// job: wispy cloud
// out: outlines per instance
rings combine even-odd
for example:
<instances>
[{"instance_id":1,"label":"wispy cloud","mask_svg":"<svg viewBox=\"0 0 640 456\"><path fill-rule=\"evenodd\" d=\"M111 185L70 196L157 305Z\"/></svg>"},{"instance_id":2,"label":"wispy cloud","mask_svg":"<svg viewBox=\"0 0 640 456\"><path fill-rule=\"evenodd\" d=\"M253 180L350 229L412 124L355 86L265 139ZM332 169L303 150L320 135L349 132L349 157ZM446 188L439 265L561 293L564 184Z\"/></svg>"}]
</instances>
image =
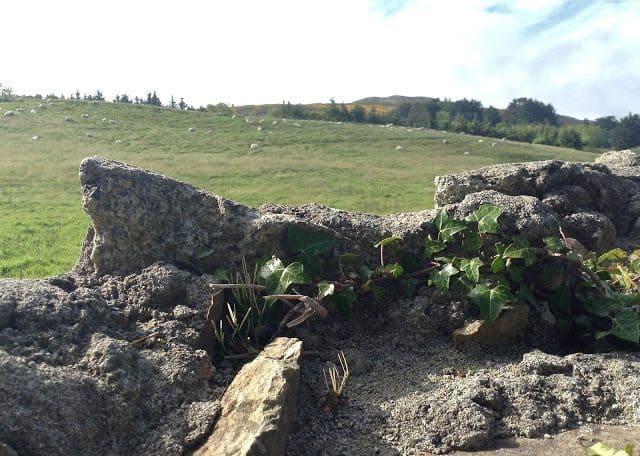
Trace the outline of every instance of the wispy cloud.
<instances>
[{"instance_id":1,"label":"wispy cloud","mask_svg":"<svg viewBox=\"0 0 640 456\"><path fill-rule=\"evenodd\" d=\"M486 7L484 11L490 14L508 14L513 12L513 11L512 7L508 4L506 3L502 3L498 2L500 3L495 3L490 5Z\"/></svg>"},{"instance_id":2,"label":"wispy cloud","mask_svg":"<svg viewBox=\"0 0 640 456\"><path fill-rule=\"evenodd\" d=\"M558 6L554 8L547 14L539 20L529 26L525 30L526 35L535 35L539 33L544 32L564 23L573 21L582 12L598 4L596 2L589 0L570 0L561 2Z\"/></svg>"},{"instance_id":3,"label":"wispy cloud","mask_svg":"<svg viewBox=\"0 0 640 456\"><path fill-rule=\"evenodd\" d=\"M385 16L391 16L396 14L407 7L409 4L413 3L413 0L371 0L372 8L375 12L381 13Z\"/></svg>"}]
</instances>

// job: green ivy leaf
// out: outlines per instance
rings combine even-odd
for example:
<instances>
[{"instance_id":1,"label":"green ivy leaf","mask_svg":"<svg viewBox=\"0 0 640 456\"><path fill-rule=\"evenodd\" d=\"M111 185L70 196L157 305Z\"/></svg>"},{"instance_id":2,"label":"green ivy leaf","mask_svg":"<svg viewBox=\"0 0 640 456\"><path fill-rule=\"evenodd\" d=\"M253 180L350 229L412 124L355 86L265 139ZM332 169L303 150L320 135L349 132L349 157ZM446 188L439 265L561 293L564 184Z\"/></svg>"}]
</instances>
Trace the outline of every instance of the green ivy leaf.
<instances>
[{"instance_id":1,"label":"green ivy leaf","mask_svg":"<svg viewBox=\"0 0 640 456\"><path fill-rule=\"evenodd\" d=\"M623 259L626 257L626 253L620 248L616 248L606 252L598 257L596 264L599 266L606 261L618 261Z\"/></svg>"},{"instance_id":2,"label":"green ivy leaf","mask_svg":"<svg viewBox=\"0 0 640 456\"><path fill-rule=\"evenodd\" d=\"M320 255L329 251L334 247L336 241L334 236L330 233L319 231L314 231L304 228L300 225L291 224L287 226L286 250L292 254L296 254L298 260L306 266L307 272L314 274L320 273L322 263Z\"/></svg>"},{"instance_id":3,"label":"green ivy leaf","mask_svg":"<svg viewBox=\"0 0 640 456\"><path fill-rule=\"evenodd\" d=\"M486 284L479 284L471 291L468 296L478 301L482 318L490 323L496 320L502 309L506 304L515 300L515 298L508 287L503 285L499 285L493 288Z\"/></svg>"},{"instance_id":4,"label":"green ivy leaf","mask_svg":"<svg viewBox=\"0 0 640 456\"><path fill-rule=\"evenodd\" d=\"M506 268L506 260L500 256L496 256L493 260L491 264L491 269L493 273L497 274L503 272Z\"/></svg>"},{"instance_id":5,"label":"green ivy leaf","mask_svg":"<svg viewBox=\"0 0 640 456\"><path fill-rule=\"evenodd\" d=\"M389 265L385 265L384 270L385 272L390 273L393 277L397 279L398 278L402 275L404 271L402 266L398 263L396 263Z\"/></svg>"},{"instance_id":6,"label":"green ivy leaf","mask_svg":"<svg viewBox=\"0 0 640 456\"><path fill-rule=\"evenodd\" d=\"M450 287L450 278L455 275L459 273L459 270L454 267L451 263L447 263L441 270L435 270L431 271L429 278L429 285L435 286L439 291L444 292L448 291Z\"/></svg>"},{"instance_id":7,"label":"green ivy leaf","mask_svg":"<svg viewBox=\"0 0 640 456\"><path fill-rule=\"evenodd\" d=\"M598 295L593 295L586 299L584 304L585 310L594 315L601 317L609 317L612 307L616 303L604 296Z\"/></svg>"},{"instance_id":8,"label":"green ivy leaf","mask_svg":"<svg viewBox=\"0 0 640 456\"><path fill-rule=\"evenodd\" d=\"M621 339L633 342L637 344L640 343L640 317L637 311L629 310L616 315L613 319L613 326L611 334Z\"/></svg>"},{"instance_id":9,"label":"green ivy leaf","mask_svg":"<svg viewBox=\"0 0 640 456\"><path fill-rule=\"evenodd\" d=\"M402 240L402 238L394 235L381 240L373 245L374 248L383 247L397 241Z\"/></svg>"},{"instance_id":10,"label":"green ivy leaf","mask_svg":"<svg viewBox=\"0 0 640 456\"><path fill-rule=\"evenodd\" d=\"M445 242L436 239L436 240L432 239L430 234L426 238L423 243L424 247L424 253L427 258L432 258L433 254L438 253L446 249L447 246Z\"/></svg>"},{"instance_id":11,"label":"green ivy leaf","mask_svg":"<svg viewBox=\"0 0 640 456\"><path fill-rule=\"evenodd\" d=\"M482 248L483 242L479 232L467 231L464 234L462 245L465 250L472 252L476 252Z\"/></svg>"},{"instance_id":12,"label":"green ivy leaf","mask_svg":"<svg viewBox=\"0 0 640 456\"><path fill-rule=\"evenodd\" d=\"M524 270L524 266L519 265L511 263L507 265L507 272L509 279L512 283L521 283L523 279Z\"/></svg>"},{"instance_id":13,"label":"green ivy leaf","mask_svg":"<svg viewBox=\"0 0 640 456\"><path fill-rule=\"evenodd\" d=\"M636 273L640 273L640 249L637 249L632 252L630 256L630 268Z\"/></svg>"},{"instance_id":14,"label":"green ivy leaf","mask_svg":"<svg viewBox=\"0 0 640 456\"><path fill-rule=\"evenodd\" d=\"M265 263L260 270L260 275L265 281L268 293L271 294L281 294L285 293L289 286L296 283L309 283L309 279L304 273L304 267L301 263L295 262L285 266L280 259L274 257Z\"/></svg>"},{"instance_id":15,"label":"green ivy leaf","mask_svg":"<svg viewBox=\"0 0 640 456\"><path fill-rule=\"evenodd\" d=\"M529 247L521 247L513 243L506 247L502 254L502 258L522 259L524 260L525 268L535 263L537 258L536 254L534 249Z\"/></svg>"},{"instance_id":16,"label":"green ivy leaf","mask_svg":"<svg viewBox=\"0 0 640 456\"><path fill-rule=\"evenodd\" d=\"M596 333L596 338L601 338L607 335L612 335L624 340L636 343L636 344L640 343L640 317L637 311L632 310L628 310L620 313L613 317L612 318L612 327L610 331Z\"/></svg>"},{"instance_id":17,"label":"green ivy leaf","mask_svg":"<svg viewBox=\"0 0 640 456\"><path fill-rule=\"evenodd\" d=\"M361 265L358 269L358 273L359 277L363 280L368 280L372 277L373 273L366 265Z\"/></svg>"},{"instance_id":18,"label":"green ivy leaf","mask_svg":"<svg viewBox=\"0 0 640 456\"><path fill-rule=\"evenodd\" d=\"M323 281L318 283L318 290L319 288L318 296L318 300L322 300L324 298L333 294L334 294L335 288L335 287L334 283Z\"/></svg>"},{"instance_id":19,"label":"green ivy leaf","mask_svg":"<svg viewBox=\"0 0 640 456\"><path fill-rule=\"evenodd\" d=\"M358 264L362 261L361 260L360 256L354 253L348 252L337 257L342 265L353 265Z\"/></svg>"},{"instance_id":20,"label":"green ivy leaf","mask_svg":"<svg viewBox=\"0 0 640 456\"><path fill-rule=\"evenodd\" d=\"M467 224L463 221L451 219L447 216L446 212L442 210L439 210L434 220L439 232L438 239L441 241L448 242L452 240L455 234L459 233L467 228Z\"/></svg>"},{"instance_id":21,"label":"green ivy leaf","mask_svg":"<svg viewBox=\"0 0 640 456\"><path fill-rule=\"evenodd\" d=\"M635 284L633 278L632 278L624 265L618 263L612 268L610 270L611 275L617 277L618 282L625 290L630 290L635 288Z\"/></svg>"},{"instance_id":22,"label":"green ivy leaf","mask_svg":"<svg viewBox=\"0 0 640 456\"><path fill-rule=\"evenodd\" d=\"M499 225L497 220L502 213L502 209L490 204L483 204L475 211L466 217L465 220L471 222L478 222L478 233L499 233Z\"/></svg>"},{"instance_id":23,"label":"green ivy leaf","mask_svg":"<svg viewBox=\"0 0 640 456\"><path fill-rule=\"evenodd\" d=\"M567 250L565 246L563 241L559 238L555 237L547 237L543 239L547 249L550 253L554 253L558 254L565 253Z\"/></svg>"},{"instance_id":24,"label":"green ivy leaf","mask_svg":"<svg viewBox=\"0 0 640 456\"><path fill-rule=\"evenodd\" d=\"M454 239L454 235L461 232L467 228L467 226L464 222L455 220L449 219L443 226L440 232L439 238L445 242L449 242Z\"/></svg>"},{"instance_id":25,"label":"green ivy leaf","mask_svg":"<svg viewBox=\"0 0 640 456\"><path fill-rule=\"evenodd\" d=\"M485 264L478 258L480 257L476 257L472 259L467 259L465 258L460 261L460 269L465 273L467 277L472 283L477 284L480 278L479 268Z\"/></svg>"}]
</instances>

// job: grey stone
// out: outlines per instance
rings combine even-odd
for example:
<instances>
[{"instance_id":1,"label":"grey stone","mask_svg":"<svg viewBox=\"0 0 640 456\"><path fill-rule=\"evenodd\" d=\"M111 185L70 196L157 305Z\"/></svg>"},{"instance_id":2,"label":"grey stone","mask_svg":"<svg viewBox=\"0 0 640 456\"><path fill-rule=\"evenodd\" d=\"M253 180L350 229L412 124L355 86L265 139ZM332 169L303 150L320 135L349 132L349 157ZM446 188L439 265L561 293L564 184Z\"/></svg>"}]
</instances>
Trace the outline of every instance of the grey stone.
<instances>
[{"instance_id":1,"label":"grey stone","mask_svg":"<svg viewBox=\"0 0 640 456\"><path fill-rule=\"evenodd\" d=\"M614 168L631 168L640 166L640 157L635 152L628 150L614 151L610 151L603 154L595 159L595 163L601 163Z\"/></svg>"},{"instance_id":2,"label":"grey stone","mask_svg":"<svg viewBox=\"0 0 640 456\"><path fill-rule=\"evenodd\" d=\"M525 354L520 364L522 371L528 374L534 374L544 376L559 374L571 375L573 371L573 365L570 360L564 357L551 355L537 350Z\"/></svg>"},{"instance_id":3,"label":"grey stone","mask_svg":"<svg viewBox=\"0 0 640 456\"><path fill-rule=\"evenodd\" d=\"M205 316L193 316L187 324L171 318L161 321L150 319L141 312L143 306L151 307L164 296L177 296L168 290L168 284L181 283L178 287L188 291L174 304L196 306L188 297L199 295L188 290L199 287L200 278L182 270L170 280L166 265L155 265L143 273L150 286L133 286L118 290L116 284L141 284L134 278L104 278L75 277L76 289L68 292L46 280L22 280L0 279L0 292L5 304L1 307L12 309L10 324L0 331L0 403L0 439L20 454L47 455L134 454L177 454L205 439L207 432L198 429L203 426L211 428L217 412L214 406L200 407L202 424L196 424L191 404L212 403L209 383L213 370L202 369L208 359L206 352L192 347ZM144 347L131 344L137 337L158 332L160 340ZM155 281L150 277L154 268L162 272Z\"/></svg>"},{"instance_id":4,"label":"grey stone","mask_svg":"<svg viewBox=\"0 0 640 456\"><path fill-rule=\"evenodd\" d=\"M284 455L285 446L291 426L295 418L298 387L300 375L299 360L303 343L297 339L277 338L253 361L245 365L236 376L223 397L221 402L222 412L212 434L204 445L195 452L193 456L242 455L268 455L273 456Z\"/></svg>"},{"instance_id":5,"label":"grey stone","mask_svg":"<svg viewBox=\"0 0 640 456\"><path fill-rule=\"evenodd\" d=\"M616 237L616 229L611 220L601 213L593 212L577 212L563 218L562 224L567 236L579 239L586 248L598 252L606 251L618 245Z\"/></svg>"},{"instance_id":6,"label":"grey stone","mask_svg":"<svg viewBox=\"0 0 640 456\"><path fill-rule=\"evenodd\" d=\"M543 237L559 235L558 229L561 225L558 217L551 207L532 196L513 196L500 193L494 190L488 190L469 194L459 203L449 205L444 208L452 212L455 218L464 218L483 204L492 204L501 208L504 212L499 220L506 234L521 234L533 244L540 244Z\"/></svg>"},{"instance_id":7,"label":"grey stone","mask_svg":"<svg viewBox=\"0 0 640 456\"><path fill-rule=\"evenodd\" d=\"M500 315L494 322L490 323L484 320L477 320L468 324L463 328L455 330L453 334L454 346L459 347L471 345L475 345L483 347L510 346L525 339L529 316L529 307L524 304L516 304L505 307Z\"/></svg>"},{"instance_id":8,"label":"grey stone","mask_svg":"<svg viewBox=\"0 0 640 456\"><path fill-rule=\"evenodd\" d=\"M435 199L437 206L446 208L453 204L462 204L470 199L475 199L489 191L508 196L541 200L544 204L544 211L538 213L544 221L531 222L534 228L557 223L561 218L583 213L598 213L611 222L615 228L621 244L625 244L628 237L636 238L635 223L640 215L637 200L640 190L640 158L632 151L621 151L604 154L593 163L575 163L555 161L546 161L526 163L494 165L471 171L450 175L437 177ZM524 225L524 221L519 219L517 224ZM530 207L537 204L529 202ZM493 200L497 201L498 197L493 196Z\"/></svg>"},{"instance_id":9,"label":"grey stone","mask_svg":"<svg viewBox=\"0 0 640 456\"><path fill-rule=\"evenodd\" d=\"M297 208L269 205L253 209L156 173L98 157L90 157L81 162L80 171L84 208L91 218L92 226L87 235L75 272L122 275L139 271L155 262L162 261L174 264L184 269L212 271L219 267L239 269L241 257L245 257L249 265L256 259L274 255L285 256L281 246L288 225L295 224L309 230L333 233L340 243L375 257L376 251L370 247L374 242L393 234L405 238L405 249L418 248L434 215L432 210L386 217L353 213L313 204ZM210 253L203 257L202 252Z\"/></svg>"}]
</instances>

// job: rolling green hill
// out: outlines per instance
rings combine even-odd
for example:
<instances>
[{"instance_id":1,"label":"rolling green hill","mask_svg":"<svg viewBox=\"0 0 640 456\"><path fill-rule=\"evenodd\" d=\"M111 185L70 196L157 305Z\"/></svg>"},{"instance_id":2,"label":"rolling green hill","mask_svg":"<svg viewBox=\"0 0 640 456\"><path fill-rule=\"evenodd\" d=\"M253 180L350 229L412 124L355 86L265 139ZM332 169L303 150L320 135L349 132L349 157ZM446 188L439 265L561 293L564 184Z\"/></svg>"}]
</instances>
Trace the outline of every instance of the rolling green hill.
<instances>
[{"instance_id":1,"label":"rolling green hill","mask_svg":"<svg viewBox=\"0 0 640 456\"><path fill-rule=\"evenodd\" d=\"M324 122L252 118L250 123L242 117L223 116L208 112L182 111L136 105L74 101L55 101L51 104L34 101L0 103L0 277L41 277L69 270L75 262L89 221L82 211L77 166L86 156L99 155L156 171L254 207L267 201L293 205L316 202L348 210L385 213L419 210L433 206L434 176L496 163L553 159L592 161L596 154L568 149L500 141L493 148L489 139L479 143L477 137L436 131ZM12 117L2 117L3 112L23 108ZM257 152L249 149L253 142L262 146ZM74 123L64 121L67 114L75 119Z\"/></svg>"}]
</instances>

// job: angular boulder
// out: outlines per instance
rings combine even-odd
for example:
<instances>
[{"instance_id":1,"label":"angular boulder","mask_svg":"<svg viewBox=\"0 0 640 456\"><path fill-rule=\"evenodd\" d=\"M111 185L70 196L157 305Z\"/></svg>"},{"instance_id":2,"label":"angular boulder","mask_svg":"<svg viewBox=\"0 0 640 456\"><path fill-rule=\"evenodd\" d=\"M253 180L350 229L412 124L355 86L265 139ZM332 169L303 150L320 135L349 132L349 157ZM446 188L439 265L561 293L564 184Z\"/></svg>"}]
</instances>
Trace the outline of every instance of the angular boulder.
<instances>
[{"instance_id":1,"label":"angular boulder","mask_svg":"<svg viewBox=\"0 0 640 456\"><path fill-rule=\"evenodd\" d=\"M387 217L347 212L314 204L295 208L267 204L259 209L254 209L153 172L99 157L89 157L80 164L80 178L83 195L83 206L92 221L75 271L84 274L90 273L123 275L139 271L157 261L169 262L185 269L212 271L220 267L238 270L243 256L250 265L257 259L276 255L282 258L286 256L282 246L288 225L302 225L306 230L332 233L347 251L359 250L375 259L376 251L370 245L383 238L393 235L402 236L408 248L418 248L433 217L433 210Z\"/></svg>"},{"instance_id":2,"label":"angular boulder","mask_svg":"<svg viewBox=\"0 0 640 456\"><path fill-rule=\"evenodd\" d=\"M302 352L302 344L300 340L281 337L276 339L263 350L255 360L245 365L236 376L221 400L221 415L211 435L205 444L195 452L193 456L216 456L223 455L246 456L275 456L284 455L285 447L290 428L295 418L300 372L299 360Z\"/></svg>"}]
</instances>

